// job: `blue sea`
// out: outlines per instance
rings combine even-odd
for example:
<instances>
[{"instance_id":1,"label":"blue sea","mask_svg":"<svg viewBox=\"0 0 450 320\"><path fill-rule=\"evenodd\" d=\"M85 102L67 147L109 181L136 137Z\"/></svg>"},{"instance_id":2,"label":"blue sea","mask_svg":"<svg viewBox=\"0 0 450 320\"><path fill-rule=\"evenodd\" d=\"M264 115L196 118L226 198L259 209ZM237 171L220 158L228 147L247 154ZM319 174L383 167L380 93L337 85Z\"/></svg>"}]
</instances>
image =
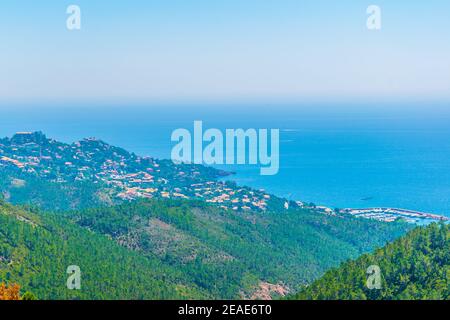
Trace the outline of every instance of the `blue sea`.
<instances>
[{"instance_id":1,"label":"blue sea","mask_svg":"<svg viewBox=\"0 0 450 320\"><path fill-rule=\"evenodd\" d=\"M173 145L170 139L173 130L179 128L193 129L193 120L202 120L205 128L233 129L238 128L280 128L280 172L274 176L260 176L258 166L224 167L237 173L231 178L241 184L264 189L272 193L295 200L301 200L331 207L369 207L378 206L403 208L436 213L450 216L450 104L364 104L292 104L278 105L274 103L248 104L223 104L199 105L194 104L133 106L119 105L112 106L64 105L40 106L4 106L0 109L3 115L0 119L0 136L10 136L17 131L42 131L49 137L66 142L72 142L85 137L96 137L139 154L168 159Z\"/></svg>"}]
</instances>

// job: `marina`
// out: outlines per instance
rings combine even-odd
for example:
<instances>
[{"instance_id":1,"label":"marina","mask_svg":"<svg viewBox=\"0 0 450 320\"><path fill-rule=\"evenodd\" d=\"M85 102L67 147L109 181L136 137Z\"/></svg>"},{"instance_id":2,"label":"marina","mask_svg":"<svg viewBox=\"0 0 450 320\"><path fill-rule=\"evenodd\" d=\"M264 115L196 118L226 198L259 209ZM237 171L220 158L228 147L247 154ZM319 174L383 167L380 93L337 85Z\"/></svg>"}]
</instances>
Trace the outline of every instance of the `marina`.
<instances>
[{"instance_id":1,"label":"marina","mask_svg":"<svg viewBox=\"0 0 450 320\"><path fill-rule=\"evenodd\" d=\"M357 217L373 219L381 221L389 222L393 222L399 219L403 220L410 223L421 224L426 224L434 222L445 221L449 221L449 218L444 216L431 213L427 213L416 211L404 209L392 208L387 208L379 207L377 208L360 208L354 209L348 208L340 210L340 213L344 213L352 215Z\"/></svg>"}]
</instances>

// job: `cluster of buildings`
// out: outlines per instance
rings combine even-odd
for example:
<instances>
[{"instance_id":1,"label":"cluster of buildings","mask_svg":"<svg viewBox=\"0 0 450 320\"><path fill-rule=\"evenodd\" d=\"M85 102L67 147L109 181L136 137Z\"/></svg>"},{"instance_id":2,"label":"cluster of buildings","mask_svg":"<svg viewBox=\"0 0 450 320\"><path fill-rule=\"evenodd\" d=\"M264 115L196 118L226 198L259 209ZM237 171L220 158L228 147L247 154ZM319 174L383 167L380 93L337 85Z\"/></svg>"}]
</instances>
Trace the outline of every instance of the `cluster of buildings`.
<instances>
[{"instance_id":1,"label":"cluster of buildings","mask_svg":"<svg viewBox=\"0 0 450 320\"><path fill-rule=\"evenodd\" d=\"M226 185L226 183L216 182L209 182L204 185L202 184L197 184L193 186L194 196L199 199L204 199L208 203L213 203L225 208L230 208L235 211L242 210L258 210L263 211L267 210L268 202L271 198L271 196L262 190L256 191L246 188L231 188Z\"/></svg>"},{"instance_id":2,"label":"cluster of buildings","mask_svg":"<svg viewBox=\"0 0 450 320\"><path fill-rule=\"evenodd\" d=\"M168 160L159 160L148 157L141 157L93 138L87 139L71 144L67 144L48 139L41 133L21 132L10 138L0 139L0 168L10 169L33 175L54 183L63 183L75 185L79 182L93 183L100 189L106 189L119 200L128 201L144 198L190 199L202 200L218 206L236 211L250 210L259 211L266 211L270 205L278 201L278 206L287 210L293 206L311 209L319 213L329 215L344 214L387 222L391 222L401 219L408 222L418 224L449 219L438 215L394 208L375 208L334 210L328 207L285 200L269 195L263 190L256 190L246 187L242 187L216 179L228 174L222 171L198 165L176 164Z\"/></svg>"},{"instance_id":3,"label":"cluster of buildings","mask_svg":"<svg viewBox=\"0 0 450 320\"><path fill-rule=\"evenodd\" d=\"M17 134L10 139L0 139L0 166L14 168L37 176L51 182L58 183L64 183L91 182L101 188L106 188L117 198L124 201L129 201L141 198L198 199L237 211L242 210L266 210L270 196L262 191L257 191L247 188L236 187L226 182L218 181L217 178L223 176L224 172L210 168L195 165L175 164L167 160L159 160L148 157L141 157L93 138L87 139L71 144L66 144L49 139L40 133L24 133Z\"/></svg>"},{"instance_id":4,"label":"cluster of buildings","mask_svg":"<svg viewBox=\"0 0 450 320\"><path fill-rule=\"evenodd\" d=\"M389 208L383 208L379 207L377 208L349 209L343 209L339 211L342 213L349 214L353 216L358 217L379 220L377 221L392 222L396 221L400 219L407 222L417 224L426 224L431 222L442 221L450 221L446 217L434 214L415 211L403 209Z\"/></svg>"},{"instance_id":5,"label":"cluster of buildings","mask_svg":"<svg viewBox=\"0 0 450 320\"><path fill-rule=\"evenodd\" d=\"M202 183L197 183L181 187L172 187L168 184L155 187L136 186L134 182L127 182L119 184L119 186L124 190L116 195L123 200L133 200L141 198L152 198L157 197L171 199L188 199L203 200L207 203L214 204L222 208L231 209L235 211L248 210L252 210L263 211L267 210L268 202L272 197L262 191L253 191L246 188L230 188L225 182L213 181L209 181ZM111 180L107 183L118 185L115 180Z\"/></svg>"}]
</instances>

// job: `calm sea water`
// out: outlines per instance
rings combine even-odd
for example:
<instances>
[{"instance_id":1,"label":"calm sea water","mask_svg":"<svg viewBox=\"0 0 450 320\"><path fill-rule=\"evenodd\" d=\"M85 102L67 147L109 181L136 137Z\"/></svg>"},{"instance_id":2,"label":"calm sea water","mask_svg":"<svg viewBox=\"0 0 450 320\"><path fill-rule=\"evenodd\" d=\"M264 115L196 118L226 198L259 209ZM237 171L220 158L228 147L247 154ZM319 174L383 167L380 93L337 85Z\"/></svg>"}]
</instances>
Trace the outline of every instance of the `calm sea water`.
<instances>
[{"instance_id":1,"label":"calm sea water","mask_svg":"<svg viewBox=\"0 0 450 320\"><path fill-rule=\"evenodd\" d=\"M11 136L14 132L41 130L51 137L68 143L91 135L141 155L148 155L160 158L169 158L172 145L170 138L171 132L178 127L192 129L194 120L203 120L205 128L279 128L281 132L280 173L274 176L260 176L256 166L235 166L230 168L238 173L232 178L241 184L265 189L278 195L332 207L362 207L381 206L398 207L450 215L450 110L450 106L384 106L380 108L376 106L289 106L263 105L259 106L217 105L199 108L187 105L182 106L132 107L35 107L1 107L0 136Z\"/></svg>"}]
</instances>

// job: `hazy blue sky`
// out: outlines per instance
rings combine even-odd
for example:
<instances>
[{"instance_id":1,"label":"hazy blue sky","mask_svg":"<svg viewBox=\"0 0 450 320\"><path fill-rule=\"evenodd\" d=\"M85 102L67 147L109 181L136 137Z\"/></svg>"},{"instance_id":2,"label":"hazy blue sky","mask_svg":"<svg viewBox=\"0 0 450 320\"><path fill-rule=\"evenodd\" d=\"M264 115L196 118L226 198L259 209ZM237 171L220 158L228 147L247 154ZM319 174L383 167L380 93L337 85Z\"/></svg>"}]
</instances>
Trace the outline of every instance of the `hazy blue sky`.
<instances>
[{"instance_id":1,"label":"hazy blue sky","mask_svg":"<svg viewBox=\"0 0 450 320\"><path fill-rule=\"evenodd\" d=\"M69 1L39 0L2 0L0 6L0 102L95 101L110 102L124 101L245 100L319 100L380 98L387 99L427 99L450 101L450 1L362 0L310 0L197 0L121 1L77 0ZM71 4L80 5L82 12L82 30L69 32L66 27L66 7ZM373 3L382 8L382 31L369 31L366 27L366 9Z\"/></svg>"}]
</instances>

